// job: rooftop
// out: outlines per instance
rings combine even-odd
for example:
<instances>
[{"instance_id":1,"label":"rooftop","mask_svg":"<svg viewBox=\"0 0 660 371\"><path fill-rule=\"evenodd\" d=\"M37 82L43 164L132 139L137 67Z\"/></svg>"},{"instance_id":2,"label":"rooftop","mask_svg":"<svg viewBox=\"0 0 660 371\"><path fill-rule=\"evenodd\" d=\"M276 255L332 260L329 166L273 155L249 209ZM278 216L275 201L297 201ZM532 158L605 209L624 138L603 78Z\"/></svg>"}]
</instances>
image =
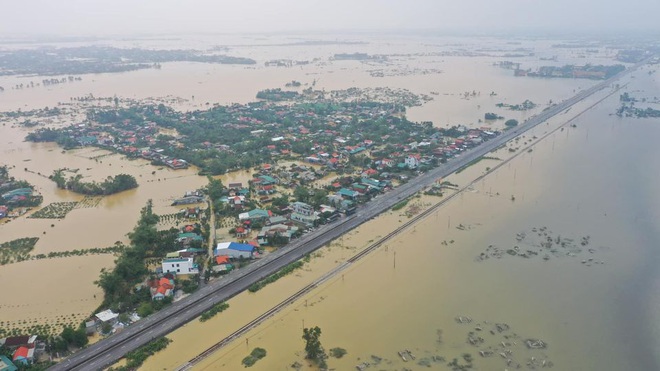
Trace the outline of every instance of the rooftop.
<instances>
[{"instance_id":1,"label":"rooftop","mask_svg":"<svg viewBox=\"0 0 660 371\"><path fill-rule=\"evenodd\" d=\"M110 320L114 319L118 317L118 314L113 312L109 309L103 311L96 314L95 316L100 320L103 322L106 322Z\"/></svg>"}]
</instances>

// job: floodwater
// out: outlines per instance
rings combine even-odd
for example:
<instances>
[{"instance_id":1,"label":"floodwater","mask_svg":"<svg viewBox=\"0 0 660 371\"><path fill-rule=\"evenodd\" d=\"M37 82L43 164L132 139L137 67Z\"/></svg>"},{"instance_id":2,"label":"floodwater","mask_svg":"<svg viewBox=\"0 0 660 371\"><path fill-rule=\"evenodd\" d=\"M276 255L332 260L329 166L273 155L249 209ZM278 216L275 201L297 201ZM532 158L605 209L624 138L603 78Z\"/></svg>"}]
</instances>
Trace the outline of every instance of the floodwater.
<instances>
[{"instance_id":1,"label":"floodwater","mask_svg":"<svg viewBox=\"0 0 660 371\"><path fill-rule=\"evenodd\" d=\"M351 369L365 361L375 364L372 355L382 358L376 369L427 369L416 362L429 359L433 368L445 369L444 363L432 361L434 355L450 360L470 352L478 369L506 369L506 362L497 353L512 349L511 358L527 369L527 362L551 362L557 370L650 370L658 367L658 275L655 268L658 256L657 208L660 198L652 191L660 182L656 174L648 171L660 157L652 139L660 133L660 128L651 120L621 119L610 115L619 103L616 94L572 122L577 128L564 127L475 184L419 223L245 335L198 364L194 370L239 369L241 360L255 347L265 348L269 355L252 367L258 370L287 370L297 361L307 369L303 356L302 326L320 326L325 348L342 347L348 351L347 357L327 361L332 369ZM144 369L176 368L245 323L309 282L345 260L347 256L395 227L407 218L391 211L320 252L323 258L313 259L306 271L280 280L256 294L243 294L229 301L230 309L204 324L194 322L170 335L172 348L151 358ZM515 234L545 227L550 235L577 240L589 236L588 249L575 256L551 256L547 262L539 256L527 259L505 255L500 259L474 260L492 244L506 249L518 244ZM488 160L448 179L462 186L496 163ZM631 89L641 89L652 97L657 90L658 80L636 81ZM467 335L478 326L482 328L484 343L477 347L466 344ZM546 350L528 350L522 343L522 339L541 339L549 345ZM416 355L416 361L403 362L396 353L408 348ZM508 324L510 331L494 335L487 332L496 323ZM525 137L545 135L552 127L539 127ZM478 350L496 349L494 357L482 358ZM470 316L471 324L457 324L456 316ZM574 108L576 112L596 102L596 97ZM551 124L562 123L574 115L563 115ZM506 151L500 150L495 155L506 159ZM424 197L422 203L434 202L434 198ZM509 341L503 335L516 333Z\"/></svg>"},{"instance_id":2,"label":"floodwater","mask_svg":"<svg viewBox=\"0 0 660 371\"><path fill-rule=\"evenodd\" d=\"M411 361L404 363L396 353L408 347L420 360L435 355L451 359L470 352L481 369L505 368L502 357L482 358L465 341L469 330L505 322L519 337L512 357L523 364L530 357L551 361L557 369L653 369L659 329L647 324L658 323L657 292L660 282L653 265L658 238L657 221L657 174L650 170L660 154L651 141L659 129L647 120L623 120L608 116L616 107L616 96L575 121L577 126L554 134L479 182L419 223L248 334L201 363L199 369L235 369L254 346L266 347L269 356L255 364L254 369L286 369L296 361L304 364L301 326L319 326L323 329L322 342L327 349L338 346L349 350L342 360L329 359L331 368L351 369L375 355L383 359L378 369L424 368ZM432 96L432 101L408 111L408 119L433 121L437 125L460 124L484 126L479 120L486 111L521 120L593 83L583 80L517 78L492 63L508 58L418 55L424 53L474 48L475 42L508 49L503 40L375 40L363 45L326 45L309 47L253 46L261 39L231 43L229 54L256 58L257 66L221 66L187 63L165 63L162 69L116 74L85 75L81 82L19 90L6 89L16 83L42 80L36 77L1 77L0 110L40 108L88 94L171 101L181 109L200 109L212 103L251 102L259 89L281 87L291 79L328 90L356 87L397 87ZM153 199L156 213L174 213L170 200L207 182L193 170L173 171L90 148L64 152L55 145L22 142L27 130L6 125L0 127L1 163L12 165L11 175L31 182L44 195L44 206L52 202L77 201L83 197L58 189L44 176L61 167L80 169L85 178L97 180L120 173L134 174L141 187L102 199L95 207L74 209L62 220L20 218L0 227L0 242L22 237L40 237L34 254L106 246L126 239L147 199ZM243 293L230 301L230 308L209 322L192 322L169 336L175 341L145 364L144 369L175 368L404 222L407 216L391 212L325 248L301 271L254 294ZM100 291L93 283L100 269L112 265L112 256L103 255L27 262L0 267L0 285L8 302L0 303L0 317L4 320L41 320L40 309L58 301L48 312L58 316L89 312L100 303ZM476 263L474 259L490 245L511 247L517 233L544 226L576 242L588 234L602 264L586 267L579 257L525 259L507 256ZM528 43L536 48L537 55L514 59L530 68L542 64L584 63L575 50L551 50L548 42ZM354 61L326 61L333 53L398 53L387 66L373 66ZM16 284L17 271L30 270L69 292L63 300L59 290L45 290L38 279ZM497 163L486 160L449 179L463 186ZM263 67L269 59L310 59L318 57L324 60L293 68ZM496 102L519 104L527 98L540 105L534 111L516 112L495 108ZM525 338L540 338L550 345L543 351L528 351L521 343ZM221 177L224 183L248 181L251 171ZM395 73L404 66L442 70L430 73ZM496 347L504 334L484 336L483 348ZM389 70L394 76L372 77L368 70ZM604 62L609 52L589 56L592 63ZM455 316L471 316L472 324L456 324ZM540 62L537 57L558 55L559 62ZM440 199L425 196L418 202L426 206ZM658 91L656 79L639 88ZM540 136L549 129L539 126L532 135ZM495 154L504 160L509 153L504 149ZM466 100L463 92L479 92ZM73 279L78 287L67 286Z\"/></svg>"}]
</instances>

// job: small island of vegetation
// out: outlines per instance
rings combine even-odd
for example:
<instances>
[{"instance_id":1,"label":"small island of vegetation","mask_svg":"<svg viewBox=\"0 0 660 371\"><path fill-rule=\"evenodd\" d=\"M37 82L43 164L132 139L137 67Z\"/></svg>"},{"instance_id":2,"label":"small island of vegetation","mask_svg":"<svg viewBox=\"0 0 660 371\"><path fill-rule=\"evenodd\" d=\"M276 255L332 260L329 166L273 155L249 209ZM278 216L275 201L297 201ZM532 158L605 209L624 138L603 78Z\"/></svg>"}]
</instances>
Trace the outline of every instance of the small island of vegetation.
<instances>
[{"instance_id":1,"label":"small island of vegetation","mask_svg":"<svg viewBox=\"0 0 660 371\"><path fill-rule=\"evenodd\" d=\"M70 190L74 192L86 195L108 195L117 193L138 187L138 184L136 180L133 176L126 174L119 174L115 176L109 176L102 183L92 182L85 182L81 181L82 175L78 174L67 179L64 174L67 169L59 169L49 178L56 183L58 188Z\"/></svg>"}]
</instances>

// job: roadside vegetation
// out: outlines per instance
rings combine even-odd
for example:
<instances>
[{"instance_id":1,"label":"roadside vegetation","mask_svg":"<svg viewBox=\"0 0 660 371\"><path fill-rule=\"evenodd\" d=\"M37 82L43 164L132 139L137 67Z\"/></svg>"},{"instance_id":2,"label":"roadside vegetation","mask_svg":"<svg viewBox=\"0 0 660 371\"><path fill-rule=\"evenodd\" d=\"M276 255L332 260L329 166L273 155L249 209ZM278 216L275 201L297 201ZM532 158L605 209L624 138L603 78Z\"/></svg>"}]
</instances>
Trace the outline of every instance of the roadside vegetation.
<instances>
[{"instance_id":1,"label":"roadside vegetation","mask_svg":"<svg viewBox=\"0 0 660 371\"><path fill-rule=\"evenodd\" d=\"M110 368L109 371L129 371L136 370L151 356L167 347L171 342L173 341L166 337L161 337L161 338L154 340L139 348L126 354L125 359L126 357L127 362L125 366L121 366L117 368Z\"/></svg>"},{"instance_id":2,"label":"roadside vegetation","mask_svg":"<svg viewBox=\"0 0 660 371\"><path fill-rule=\"evenodd\" d=\"M200 322L204 322L212 318L216 315L224 311L229 308L229 304L224 302L215 305L210 309L206 311L205 310L199 318Z\"/></svg>"},{"instance_id":3,"label":"roadside vegetation","mask_svg":"<svg viewBox=\"0 0 660 371\"><path fill-rule=\"evenodd\" d=\"M394 205L391 210L393 211L397 211L402 209L408 204L409 200L404 200Z\"/></svg>"},{"instance_id":4,"label":"roadside vegetation","mask_svg":"<svg viewBox=\"0 0 660 371\"><path fill-rule=\"evenodd\" d=\"M487 156L482 156L470 162L464 166L460 168L455 172L456 174L460 173L466 169L478 163L483 160L492 160L501 161L501 159L497 157Z\"/></svg>"},{"instance_id":5,"label":"roadside vegetation","mask_svg":"<svg viewBox=\"0 0 660 371\"><path fill-rule=\"evenodd\" d=\"M284 267L277 272L251 285L248 289L248 291L253 293L258 291L270 284L285 276L294 272L294 271L303 267L304 263L303 261L297 261Z\"/></svg>"}]
</instances>

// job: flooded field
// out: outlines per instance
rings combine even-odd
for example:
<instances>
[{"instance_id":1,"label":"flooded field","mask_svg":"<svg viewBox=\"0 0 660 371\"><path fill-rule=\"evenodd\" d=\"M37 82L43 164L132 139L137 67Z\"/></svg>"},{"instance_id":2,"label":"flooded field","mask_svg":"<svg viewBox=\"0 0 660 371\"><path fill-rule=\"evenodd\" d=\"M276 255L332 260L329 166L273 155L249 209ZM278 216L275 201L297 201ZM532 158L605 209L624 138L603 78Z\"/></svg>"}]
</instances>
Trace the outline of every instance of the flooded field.
<instances>
[{"instance_id":1,"label":"flooded field","mask_svg":"<svg viewBox=\"0 0 660 371\"><path fill-rule=\"evenodd\" d=\"M660 281L650 263L657 257L657 212L660 201L653 191L660 183L652 169L660 156L651 139L660 135L660 127L649 121L611 117L618 103L617 94L574 121L576 128L565 127L478 182L432 214L248 334L197 365L197 369L237 369L253 347L267 348L268 355L252 368L260 370L287 370L296 362L307 368L303 355L302 327L319 326L324 331L321 340L326 349L341 347L349 351L345 357L327 361L333 369L353 369L366 361L371 369L404 369L443 368L456 357L460 364L472 363L479 369L551 366L560 369L654 369L659 328L648 328L647 323L658 323L657 290ZM89 94L143 99L156 98L182 109L203 109L212 103L251 102L259 89L282 87L292 80L328 90L356 87L397 87L434 98L406 112L409 120L434 122L437 126L463 124L476 127L502 124L481 122L486 111L522 121L554 101L562 100L593 84L590 80L519 78L492 63L506 59L496 54L473 57L440 54L489 42L493 47L510 48L503 40L415 40L397 39L387 43L374 38L369 44L302 47L255 46L256 41L233 40L232 54L258 59L256 67L168 63L161 69L117 74L84 75L81 82L23 90L6 90L0 97L0 110L41 108ZM152 198L156 214L175 213L171 200L208 182L193 169L174 171L92 148L63 151L55 145L23 142L28 129L0 125L0 164L10 165L10 175L31 182L44 197L43 207L56 202L78 203L63 219L18 219L0 226L0 242L26 237L40 237L33 254L110 246L117 241L125 242L145 203ZM101 290L93 284L102 268L111 267L114 256L105 254L31 261L0 266L0 282L6 301L0 301L0 318L14 325L27 322L63 323L63 316L77 324L101 303ZM257 294L243 294L231 300L229 309L210 321L190 323L169 336L174 341L166 351L149 359L143 369L174 369L409 219L404 210L388 213L319 251L304 269L265 288ZM87 181L123 173L136 176L139 188L93 201L59 189L46 177L59 167L77 168ZM548 64L584 63L577 51L551 50L548 42L531 43L538 54L515 59L529 67ZM393 53L388 64L371 65L356 61L328 61L335 53ZM548 237L576 245L568 256L563 250L524 257L517 251L533 249ZM448 179L462 187L502 161L485 160ZM522 148L551 129L541 126L493 155L505 160L512 154L507 148ZM279 59L321 59L306 65L287 68L264 67L266 60ZM511 111L494 106L498 103L518 104L528 99L539 105L531 111ZM653 97L658 90L657 79L630 80ZM221 177L224 183L248 182L251 170ZM426 195L410 203L424 209L442 199ZM43 285L37 279L17 285L16 277L37 272L50 286ZM593 63L609 63L611 55L605 48L588 60ZM0 77L0 85L11 86L32 77ZM543 340L545 349L530 349L524 341ZM558 62L539 61L539 56L559 55ZM556 126L571 117L569 112L551 123ZM580 110L595 102L595 98L572 109Z\"/></svg>"},{"instance_id":2,"label":"flooded field","mask_svg":"<svg viewBox=\"0 0 660 371\"><path fill-rule=\"evenodd\" d=\"M641 182L639 171L656 162L660 153L648 150L651 141L636 144L641 133L658 133L659 128L652 121L621 119L610 115L617 104L617 95L571 122L578 127L564 127L479 182L428 217L246 335L198 364L195 369L235 369L254 347L265 348L269 354L252 368L267 370L292 369L296 363L306 369L302 327L320 326L324 348L343 347L349 353L341 359L328 359L330 368L349 369L369 362L371 369L444 369L455 358L465 365L465 353L477 369L535 368L620 370L625 369L654 369L657 361L652 344L657 344L657 328L647 328L658 314L652 307L658 296L653 290L632 294L641 282L656 282L658 278L654 270L636 270L657 257L654 241L659 239L652 211L660 200L650 191L660 180L647 174ZM243 294L230 301L231 309L205 324L192 323L172 334L171 350L150 359L145 369L175 368L235 330L248 319L272 306L301 287L300 280L309 282L342 261L356 248L362 248L407 218L392 211L319 252L324 258L312 260L305 272L279 280L257 294ZM517 246L543 253L525 258L505 253L499 258L482 259L481 253L494 245L509 250ZM480 163L448 179L461 185L479 176L490 163ZM560 243L544 252L539 242L549 238L574 241L578 248L568 251ZM614 141L637 148L623 157L610 145ZM545 349L529 349L524 340L543 340ZM521 234L538 239L527 246L520 239ZM541 135L548 130L540 126L529 135ZM625 166L630 160L643 158L633 168ZM643 88L653 89L657 81L649 81ZM424 197L423 206L435 201L433 197ZM417 358L412 361L404 350L408 349ZM638 308L646 308L640 318Z\"/></svg>"}]
</instances>

